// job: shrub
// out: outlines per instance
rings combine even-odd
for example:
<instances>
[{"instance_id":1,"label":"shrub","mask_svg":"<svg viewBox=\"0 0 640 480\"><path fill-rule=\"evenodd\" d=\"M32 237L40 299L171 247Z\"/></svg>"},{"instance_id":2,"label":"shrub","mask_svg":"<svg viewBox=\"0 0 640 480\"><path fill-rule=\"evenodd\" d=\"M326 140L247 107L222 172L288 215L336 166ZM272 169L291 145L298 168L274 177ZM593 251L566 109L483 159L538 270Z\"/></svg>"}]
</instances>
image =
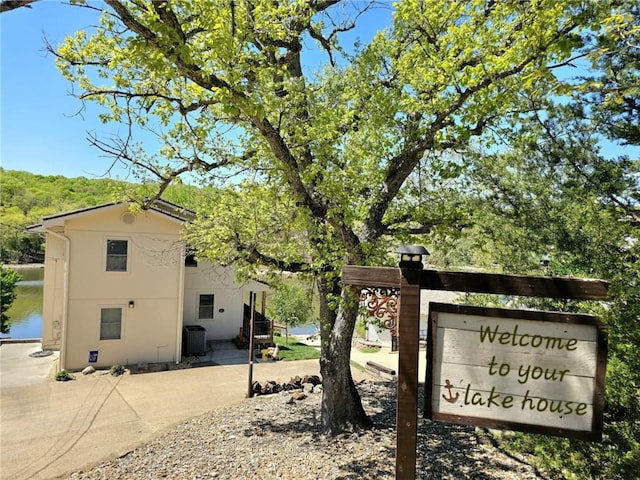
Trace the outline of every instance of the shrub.
<instances>
[{"instance_id":1,"label":"shrub","mask_svg":"<svg viewBox=\"0 0 640 480\"><path fill-rule=\"evenodd\" d=\"M69 381L74 379L73 375L68 371L64 369L57 371L57 372L55 376L56 381L60 381L64 382Z\"/></svg>"},{"instance_id":2,"label":"shrub","mask_svg":"<svg viewBox=\"0 0 640 480\"><path fill-rule=\"evenodd\" d=\"M0 265L0 278L1 282L0 293L0 302L1 316L0 333L9 333L9 320L5 312L9 309L16 297L15 289L16 283L22 280L22 276L15 271Z\"/></svg>"},{"instance_id":3,"label":"shrub","mask_svg":"<svg viewBox=\"0 0 640 480\"><path fill-rule=\"evenodd\" d=\"M114 364L110 369L110 374L113 376L119 376L125 373L125 367L121 366L122 365Z\"/></svg>"}]
</instances>

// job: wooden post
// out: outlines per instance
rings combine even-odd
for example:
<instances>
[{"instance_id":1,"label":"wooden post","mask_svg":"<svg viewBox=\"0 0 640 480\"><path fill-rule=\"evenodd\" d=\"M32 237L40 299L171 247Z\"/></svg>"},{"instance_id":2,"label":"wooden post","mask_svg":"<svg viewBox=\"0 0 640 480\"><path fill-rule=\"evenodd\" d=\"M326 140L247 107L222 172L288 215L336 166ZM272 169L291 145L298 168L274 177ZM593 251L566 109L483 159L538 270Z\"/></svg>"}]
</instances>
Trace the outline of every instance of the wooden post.
<instances>
[{"instance_id":1,"label":"wooden post","mask_svg":"<svg viewBox=\"0 0 640 480\"><path fill-rule=\"evenodd\" d=\"M248 390L247 397L253 397L253 391L252 387L253 381L253 377L254 335L256 293L250 291L250 321L249 344L249 367L248 386Z\"/></svg>"},{"instance_id":2,"label":"wooden post","mask_svg":"<svg viewBox=\"0 0 640 480\"><path fill-rule=\"evenodd\" d=\"M398 344L399 356L397 404L396 480L414 480L416 476L417 415L418 385L418 361L420 310L420 282L422 265L419 261L416 265L401 266L399 314L398 319Z\"/></svg>"}]
</instances>

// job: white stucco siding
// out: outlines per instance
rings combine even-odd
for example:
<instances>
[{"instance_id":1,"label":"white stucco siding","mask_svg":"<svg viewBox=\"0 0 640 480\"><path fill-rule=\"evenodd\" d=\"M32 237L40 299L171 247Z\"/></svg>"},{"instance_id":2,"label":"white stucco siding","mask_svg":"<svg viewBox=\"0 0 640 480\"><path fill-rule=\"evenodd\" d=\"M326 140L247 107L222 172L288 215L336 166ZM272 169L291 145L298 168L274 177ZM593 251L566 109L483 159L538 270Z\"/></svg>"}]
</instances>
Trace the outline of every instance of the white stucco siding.
<instances>
[{"instance_id":1,"label":"white stucco siding","mask_svg":"<svg viewBox=\"0 0 640 480\"><path fill-rule=\"evenodd\" d=\"M166 235L157 234L152 237L134 232L98 232L70 230L68 234L73 245L71 256L70 299L105 298L115 298L128 297L142 299L177 297L179 267L181 260L181 249L177 235ZM108 240L127 240L127 270L122 272L106 271L107 244Z\"/></svg>"},{"instance_id":2,"label":"white stucco siding","mask_svg":"<svg viewBox=\"0 0 640 480\"><path fill-rule=\"evenodd\" d=\"M73 246L71 257L70 298L74 299L122 297L134 296L148 299L174 297L178 295L178 279L182 248L179 236L180 225L150 212L139 212L133 224L125 224L121 219L122 214L126 212L126 207L118 206L103 212L69 221L66 230ZM123 272L106 272L107 240L126 240L128 244L127 270Z\"/></svg>"},{"instance_id":3,"label":"white stucco siding","mask_svg":"<svg viewBox=\"0 0 640 480\"><path fill-rule=\"evenodd\" d=\"M177 339L178 307L180 299L180 280L182 256L182 246L179 235L180 224L157 213L139 211L133 222L125 222L121 216L127 212L127 207L118 205L89 215L67 220L65 231L71 242L69 282L68 330L66 345L66 369L80 369L87 365L90 350L99 350L97 366L157 361L170 361L175 360ZM102 308L123 308L120 339L100 340L100 313ZM127 240L127 271L106 271L107 240Z\"/></svg>"},{"instance_id":4,"label":"white stucco siding","mask_svg":"<svg viewBox=\"0 0 640 480\"><path fill-rule=\"evenodd\" d=\"M128 206L124 204L116 204L77 215L71 215L65 221L65 228L70 229L95 231L99 232L114 231L145 233L177 233L180 229L183 222L154 211L141 210L131 214Z\"/></svg>"},{"instance_id":5,"label":"white stucco siding","mask_svg":"<svg viewBox=\"0 0 640 480\"><path fill-rule=\"evenodd\" d=\"M46 240L43 300L42 349L59 349L62 337L63 317L64 290L65 251L65 243L63 239L47 233Z\"/></svg>"},{"instance_id":6,"label":"white stucco siding","mask_svg":"<svg viewBox=\"0 0 640 480\"><path fill-rule=\"evenodd\" d=\"M183 308L184 325L202 325L206 330L207 340L228 340L237 336L242 325L242 308L243 302L241 285L235 282L235 269L227 267L213 266L202 262L196 267L185 267L185 292ZM202 294L214 294L213 318L199 318L199 301Z\"/></svg>"},{"instance_id":7,"label":"white stucco siding","mask_svg":"<svg viewBox=\"0 0 640 480\"><path fill-rule=\"evenodd\" d=\"M69 323L66 368L74 370L82 369L89 364L89 351L98 351L97 363L90 363L97 367L109 367L115 364L126 365L155 362L170 362L174 360L176 352L176 333L175 322L167 320L167 311L175 312L178 304L174 299L137 301L134 308L128 308L128 303L112 299L105 299L98 302L94 300L75 300L70 302L69 307L70 322ZM122 308L121 335L120 339L100 340L100 308L115 308Z\"/></svg>"}]
</instances>

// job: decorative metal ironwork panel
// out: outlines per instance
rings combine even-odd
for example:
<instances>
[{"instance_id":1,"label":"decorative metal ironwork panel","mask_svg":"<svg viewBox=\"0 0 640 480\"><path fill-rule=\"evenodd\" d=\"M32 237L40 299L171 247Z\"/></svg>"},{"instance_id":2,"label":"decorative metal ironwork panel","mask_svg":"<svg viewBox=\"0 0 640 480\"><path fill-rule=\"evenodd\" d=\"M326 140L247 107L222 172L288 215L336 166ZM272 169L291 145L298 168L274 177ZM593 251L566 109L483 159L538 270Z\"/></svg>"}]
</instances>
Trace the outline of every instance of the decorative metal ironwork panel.
<instances>
[{"instance_id":1,"label":"decorative metal ironwork panel","mask_svg":"<svg viewBox=\"0 0 640 480\"><path fill-rule=\"evenodd\" d=\"M369 315L379 320L390 332L392 337L398 337L397 325L399 301L399 289L393 288L382 288L369 287L361 290L360 297L360 301L362 306L366 307Z\"/></svg>"}]
</instances>

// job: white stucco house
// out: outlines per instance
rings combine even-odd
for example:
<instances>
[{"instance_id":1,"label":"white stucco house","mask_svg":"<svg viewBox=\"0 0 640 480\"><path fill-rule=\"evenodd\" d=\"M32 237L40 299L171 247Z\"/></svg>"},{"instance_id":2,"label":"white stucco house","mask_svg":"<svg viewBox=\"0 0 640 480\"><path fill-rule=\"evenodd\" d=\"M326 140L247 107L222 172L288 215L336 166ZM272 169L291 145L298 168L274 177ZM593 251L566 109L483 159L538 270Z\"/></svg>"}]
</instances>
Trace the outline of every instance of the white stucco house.
<instances>
[{"instance_id":1,"label":"white stucco house","mask_svg":"<svg viewBox=\"0 0 640 480\"><path fill-rule=\"evenodd\" d=\"M111 203L46 217L40 224L29 227L27 231L46 235L42 339L42 348L60 350L60 369L79 370L90 364L100 367L160 362L180 362L185 349L194 348L190 342L229 340L242 335L245 318L256 306L255 296L249 292L266 292L267 286L258 282L240 284L235 281L235 269L198 262L189 254L181 237L182 225L194 217L194 213L169 202L157 200L149 208L132 213L127 203Z\"/></svg>"}]
</instances>

